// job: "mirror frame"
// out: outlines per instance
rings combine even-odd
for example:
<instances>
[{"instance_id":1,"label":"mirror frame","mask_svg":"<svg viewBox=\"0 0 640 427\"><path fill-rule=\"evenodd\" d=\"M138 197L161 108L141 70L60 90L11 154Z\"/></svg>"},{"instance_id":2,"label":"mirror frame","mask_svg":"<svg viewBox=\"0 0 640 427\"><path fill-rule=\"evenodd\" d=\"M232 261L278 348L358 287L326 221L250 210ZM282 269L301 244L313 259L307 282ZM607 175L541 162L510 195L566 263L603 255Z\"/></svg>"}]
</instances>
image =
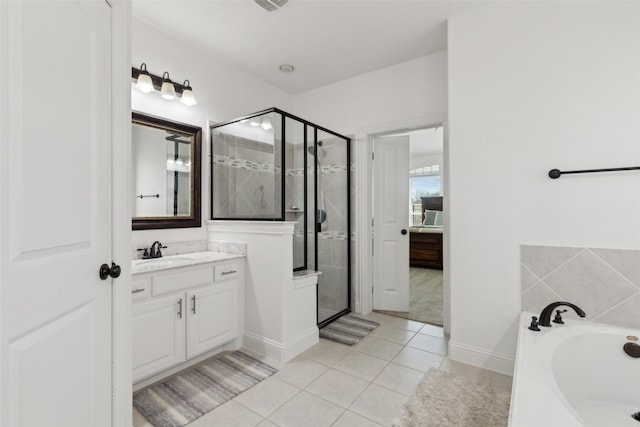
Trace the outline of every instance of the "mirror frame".
<instances>
[{"instance_id":1,"label":"mirror frame","mask_svg":"<svg viewBox=\"0 0 640 427\"><path fill-rule=\"evenodd\" d=\"M135 111L132 111L132 124L138 124L163 130L176 131L192 135L191 184L191 192L190 197L192 214L188 217L132 217L132 230L160 229L179 228L201 227L201 151L202 129L203 128Z\"/></svg>"}]
</instances>

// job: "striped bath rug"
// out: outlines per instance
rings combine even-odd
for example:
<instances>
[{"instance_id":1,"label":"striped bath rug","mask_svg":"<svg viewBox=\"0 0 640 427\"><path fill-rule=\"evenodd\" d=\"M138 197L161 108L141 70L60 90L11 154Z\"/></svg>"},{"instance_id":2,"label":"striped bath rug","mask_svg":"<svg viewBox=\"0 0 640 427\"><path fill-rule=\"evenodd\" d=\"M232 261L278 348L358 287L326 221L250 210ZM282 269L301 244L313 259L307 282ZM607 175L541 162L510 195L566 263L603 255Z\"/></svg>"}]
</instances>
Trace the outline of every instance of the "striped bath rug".
<instances>
[{"instance_id":1,"label":"striped bath rug","mask_svg":"<svg viewBox=\"0 0 640 427\"><path fill-rule=\"evenodd\" d=\"M277 372L277 370L239 351L233 351L210 359L173 376L161 382L136 392L133 397L134 407L155 427L182 427L198 418Z\"/></svg>"},{"instance_id":2,"label":"striped bath rug","mask_svg":"<svg viewBox=\"0 0 640 427\"><path fill-rule=\"evenodd\" d=\"M378 322L363 319L350 315L344 315L335 321L322 328L320 331L320 337L348 345L353 345L359 342L362 338L366 337L369 333L379 326Z\"/></svg>"}]
</instances>

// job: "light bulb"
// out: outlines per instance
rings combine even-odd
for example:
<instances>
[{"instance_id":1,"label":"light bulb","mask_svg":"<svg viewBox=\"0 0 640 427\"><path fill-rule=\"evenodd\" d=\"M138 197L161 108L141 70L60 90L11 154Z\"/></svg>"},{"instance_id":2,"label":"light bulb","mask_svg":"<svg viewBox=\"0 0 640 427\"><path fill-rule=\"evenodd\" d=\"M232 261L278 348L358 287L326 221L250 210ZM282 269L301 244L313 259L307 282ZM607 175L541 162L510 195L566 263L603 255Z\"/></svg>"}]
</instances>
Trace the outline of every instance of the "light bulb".
<instances>
[{"instance_id":1,"label":"light bulb","mask_svg":"<svg viewBox=\"0 0 640 427\"><path fill-rule=\"evenodd\" d=\"M155 91L152 80L150 75L146 69L146 65L144 62L141 66L135 87L139 90L144 93L149 93Z\"/></svg>"},{"instance_id":2,"label":"light bulb","mask_svg":"<svg viewBox=\"0 0 640 427\"><path fill-rule=\"evenodd\" d=\"M185 105L190 106L196 105L197 103L192 90L189 80L185 80L184 85L183 83L184 88L180 101L182 103Z\"/></svg>"},{"instance_id":3,"label":"light bulb","mask_svg":"<svg viewBox=\"0 0 640 427\"><path fill-rule=\"evenodd\" d=\"M261 125L261 121L258 117L254 117L249 120L249 125L252 126L256 127Z\"/></svg>"},{"instance_id":4,"label":"light bulb","mask_svg":"<svg viewBox=\"0 0 640 427\"><path fill-rule=\"evenodd\" d=\"M265 130L269 130L273 128L271 119L268 117L264 117L262 120L261 127Z\"/></svg>"},{"instance_id":5,"label":"light bulb","mask_svg":"<svg viewBox=\"0 0 640 427\"><path fill-rule=\"evenodd\" d=\"M175 163L178 165L183 165L183 160L181 158L177 158L179 159L176 159Z\"/></svg>"},{"instance_id":6,"label":"light bulb","mask_svg":"<svg viewBox=\"0 0 640 427\"><path fill-rule=\"evenodd\" d=\"M169 73L165 72L163 75L163 81L161 89L161 95L164 99L171 100L175 99L176 95L175 88L169 77Z\"/></svg>"}]
</instances>

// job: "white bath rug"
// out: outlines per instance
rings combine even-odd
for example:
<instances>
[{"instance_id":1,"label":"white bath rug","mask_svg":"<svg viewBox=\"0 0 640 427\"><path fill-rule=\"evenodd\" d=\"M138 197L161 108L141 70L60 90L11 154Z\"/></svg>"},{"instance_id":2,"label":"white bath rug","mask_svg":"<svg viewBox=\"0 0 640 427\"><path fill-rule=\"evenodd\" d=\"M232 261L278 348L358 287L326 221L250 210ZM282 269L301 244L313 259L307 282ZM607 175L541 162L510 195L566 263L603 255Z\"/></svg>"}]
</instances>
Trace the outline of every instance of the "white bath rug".
<instances>
[{"instance_id":1,"label":"white bath rug","mask_svg":"<svg viewBox=\"0 0 640 427\"><path fill-rule=\"evenodd\" d=\"M368 320L347 314L320 329L319 337L348 345L352 345L356 344L381 324L377 322Z\"/></svg>"},{"instance_id":2,"label":"white bath rug","mask_svg":"<svg viewBox=\"0 0 640 427\"><path fill-rule=\"evenodd\" d=\"M232 351L215 356L197 365L187 369L161 382L136 392L133 397L134 407L155 427L181 427L195 420L263 380L274 374L277 370L240 351Z\"/></svg>"},{"instance_id":3,"label":"white bath rug","mask_svg":"<svg viewBox=\"0 0 640 427\"><path fill-rule=\"evenodd\" d=\"M469 379L430 368L406 404L402 415L393 422L393 427L436 427L449 426L472 427L496 427L507 426L509 410L510 393L500 390L496 390L489 385L477 383Z\"/></svg>"}]
</instances>

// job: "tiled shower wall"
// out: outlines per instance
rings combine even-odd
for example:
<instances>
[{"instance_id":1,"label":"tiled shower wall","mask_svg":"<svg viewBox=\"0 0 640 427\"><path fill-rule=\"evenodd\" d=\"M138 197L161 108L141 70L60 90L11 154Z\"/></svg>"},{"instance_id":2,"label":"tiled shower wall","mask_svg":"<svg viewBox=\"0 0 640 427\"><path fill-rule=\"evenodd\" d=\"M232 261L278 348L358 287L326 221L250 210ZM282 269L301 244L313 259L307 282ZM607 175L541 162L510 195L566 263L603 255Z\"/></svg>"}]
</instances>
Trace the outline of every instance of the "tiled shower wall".
<instances>
[{"instance_id":1,"label":"tiled shower wall","mask_svg":"<svg viewBox=\"0 0 640 427\"><path fill-rule=\"evenodd\" d=\"M271 218L280 216L280 199L281 195L280 186L280 154L276 151L279 144L273 145L222 133L218 133L213 147L213 161L215 165L213 172L214 218Z\"/></svg>"},{"instance_id":2,"label":"tiled shower wall","mask_svg":"<svg viewBox=\"0 0 640 427\"><path fill-rule=\"evenodd\" d=\"M521 275L522 309L537 314L548 304L555 301L568 301L581 307L587 314L586 320L602 323L634 328L640 328L640 250L559 247L521 245ZM570 310L562 316L577 318L577 316Z\"/></svg>"}]
</instances>

